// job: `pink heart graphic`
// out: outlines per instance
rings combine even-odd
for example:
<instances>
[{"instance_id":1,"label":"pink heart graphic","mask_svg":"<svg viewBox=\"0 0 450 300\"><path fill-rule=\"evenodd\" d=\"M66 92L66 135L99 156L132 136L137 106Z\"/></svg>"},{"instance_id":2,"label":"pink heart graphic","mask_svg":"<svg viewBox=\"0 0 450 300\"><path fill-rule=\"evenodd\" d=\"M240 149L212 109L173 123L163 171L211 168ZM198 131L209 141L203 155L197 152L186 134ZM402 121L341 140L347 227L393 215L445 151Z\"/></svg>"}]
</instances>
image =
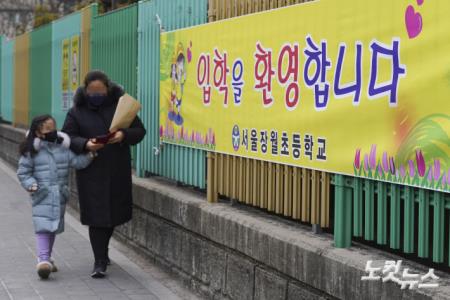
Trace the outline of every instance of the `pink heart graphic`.
<instances>
[{"instance_id":1,"label":"pink heart graphic","mask_svg":"<svg viewBox=\"0 0 450 300\"><path fill-rule=\"evenodd\" d=\"M409 5L406 10L405 15L405 23L409 38L412 39L416 37L421 33L422 29L422 18L420 14L421 13L416 13L412 5Z\"/></svg>"}]
</instances>

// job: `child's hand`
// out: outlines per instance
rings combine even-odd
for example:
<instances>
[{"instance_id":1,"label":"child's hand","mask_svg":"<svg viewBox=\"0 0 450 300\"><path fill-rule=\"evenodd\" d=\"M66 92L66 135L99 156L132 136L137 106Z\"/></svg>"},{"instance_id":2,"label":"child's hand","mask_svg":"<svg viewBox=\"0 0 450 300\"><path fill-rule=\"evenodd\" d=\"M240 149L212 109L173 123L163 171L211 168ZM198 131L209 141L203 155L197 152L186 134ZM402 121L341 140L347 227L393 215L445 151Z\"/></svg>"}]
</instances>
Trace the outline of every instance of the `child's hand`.
<instances>
[{"instance_id":1,"label":"child's hand","mask_svg":"<svg viewBox=\"0 0 450 300\"><path fill-rule=\"evenodd\" d=\"M31 195L32 194L38 190L38 186L37 183L33 183L31 186L30 188L29 186L28 193L29 191Z\"/></svg>"}]
</instances>

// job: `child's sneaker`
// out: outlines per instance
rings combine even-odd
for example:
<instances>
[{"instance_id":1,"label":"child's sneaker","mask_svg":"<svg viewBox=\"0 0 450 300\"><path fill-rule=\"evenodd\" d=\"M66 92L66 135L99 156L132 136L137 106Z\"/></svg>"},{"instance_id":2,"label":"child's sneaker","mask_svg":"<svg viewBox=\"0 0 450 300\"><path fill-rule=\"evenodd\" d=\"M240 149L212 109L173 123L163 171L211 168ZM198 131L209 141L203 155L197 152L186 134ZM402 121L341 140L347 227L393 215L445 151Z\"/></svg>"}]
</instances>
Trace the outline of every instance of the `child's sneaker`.
<instances>
[{"instance_id":1,"label":"child's sneaker","mask_svg":"<svg viewBox=\"0 0 450 300\"><path fill-rule=\"evenodd\" d=\"M51 258L50 257L50 262L52 266L51 272L58 272L58 269L53 259Z\"/></svg>"},{"instance_id":2,"label":"child's sneaker","mask_svg":"<svg viewBox=\"0 0 450 300\"><path fill-rule=\"evenodd\" d=\"M43 261L37 264L37 272L40 278L43 279L48 279L49 276L52 271L52 265L50 262L46 261Z\"/></svg>"}]
</instances>

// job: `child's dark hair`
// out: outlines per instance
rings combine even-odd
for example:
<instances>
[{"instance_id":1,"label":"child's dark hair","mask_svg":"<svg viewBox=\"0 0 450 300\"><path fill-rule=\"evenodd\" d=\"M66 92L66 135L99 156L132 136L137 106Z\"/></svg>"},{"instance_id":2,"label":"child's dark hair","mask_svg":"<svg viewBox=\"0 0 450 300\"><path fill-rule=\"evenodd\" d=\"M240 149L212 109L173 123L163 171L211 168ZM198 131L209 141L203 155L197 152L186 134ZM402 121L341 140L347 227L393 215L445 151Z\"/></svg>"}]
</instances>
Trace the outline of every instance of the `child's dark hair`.
<instances>
[{"instance_id":1,"label":"child's dark hair","mask_svg":"<svg viewBox=\"0 0 450 300\"><path fill-rule=\"evenodd\" d=\"M21 143L19 147L19 151L20 155L25 156L29 153L32 157L38 153L34 147L34 141L37 136L36 135L36 131L40 130L45 122L50 119L54 121L56 123L54 119L51 115L45 114L47 115L36 116L38 117L33 118L28 134L25 138L25 140Z\"/></svg>"}]
</instances>

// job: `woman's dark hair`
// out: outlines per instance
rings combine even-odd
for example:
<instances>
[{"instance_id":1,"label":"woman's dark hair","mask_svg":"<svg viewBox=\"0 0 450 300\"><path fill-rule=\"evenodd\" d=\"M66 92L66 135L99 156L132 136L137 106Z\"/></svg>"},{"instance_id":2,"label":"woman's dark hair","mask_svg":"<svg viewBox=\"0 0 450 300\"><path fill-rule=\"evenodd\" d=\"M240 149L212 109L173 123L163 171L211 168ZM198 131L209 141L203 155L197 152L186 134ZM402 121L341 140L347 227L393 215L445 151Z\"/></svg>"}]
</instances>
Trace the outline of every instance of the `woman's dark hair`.
<instances>
[{"instance_id":1,"label":"woman's dark hair","mask_svg":"<svg viewBox=\"0 0 450 300\"><path fill-rule=\"evenodd\" d=\"M56 123L54 118L50 115L46 114L47 115L43 115L35 117L32 121L28 134L25 138L25 140L21 143L19 147L19 151L20 155L25 156L26 156L29 152L32 157L38 153L34 147L34 141L37 136L36 135L36 131L40 130L45 122L50 119L54 121Z\"/></svg>"},{"instance_id":2,"label":"woman's dark hair","mask_svg":"<svg viewBox=\"0 0 450 300\"><path fill-rule=\"evenodd\" d=\"M86 89L90 83L97 80L102 82L107 88L109 90L111 86L111 84L110 80L107 75L103 72L99 70L93 70L89 72L88 72L84 80L84 88Z\"/></svg>"}]
</instances>

